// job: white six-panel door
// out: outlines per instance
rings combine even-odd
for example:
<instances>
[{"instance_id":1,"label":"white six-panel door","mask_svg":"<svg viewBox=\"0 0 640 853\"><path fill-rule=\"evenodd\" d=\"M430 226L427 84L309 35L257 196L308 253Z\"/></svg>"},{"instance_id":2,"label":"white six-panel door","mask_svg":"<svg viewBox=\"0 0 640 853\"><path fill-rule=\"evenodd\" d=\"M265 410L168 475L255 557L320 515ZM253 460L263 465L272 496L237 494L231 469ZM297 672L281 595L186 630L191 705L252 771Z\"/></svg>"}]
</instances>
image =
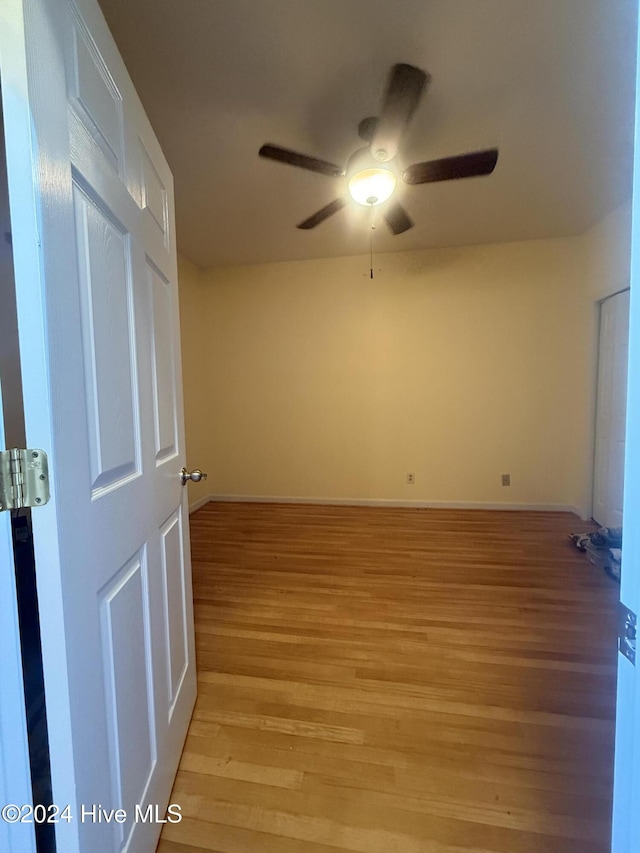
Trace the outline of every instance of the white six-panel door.
<instances>
[{"instance_id":1,"label":"white six-panel door","mask_svg":"<svg viewBox=\"0 0 640 853\"><path fill-rule=\"evenodd\" d=\"M178 476L185 460L172 177L95 0L6 0L13 37L22 41L23 61L1 54L3 88L16 106L7 117L7 155L13 224L27 442L50 452L52 502L33 513L54 798L61 807L69 803L72 819L57 825L58 850L86 853L151 852L162 825L135 820L137 807L157 806L163 816L195 697L195 664L186 495ZM82 806L125 809L126 823L82 821Z\"/></svg>"}]
</instances>

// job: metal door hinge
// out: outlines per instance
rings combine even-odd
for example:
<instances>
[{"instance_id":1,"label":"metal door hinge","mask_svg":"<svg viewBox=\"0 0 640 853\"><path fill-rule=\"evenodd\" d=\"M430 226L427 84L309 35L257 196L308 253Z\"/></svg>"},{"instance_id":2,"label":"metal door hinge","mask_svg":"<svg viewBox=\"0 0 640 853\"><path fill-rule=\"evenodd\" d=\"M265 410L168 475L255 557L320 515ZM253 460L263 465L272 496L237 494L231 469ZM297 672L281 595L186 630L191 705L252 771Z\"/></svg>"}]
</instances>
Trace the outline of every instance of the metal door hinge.
<instances>
[{"instance_id":1,"label":"metal door hinge","mask_svg":"<svg viewBox=\"0 0 640 853\"><path fill-rule=\"evenodd\" d=\"M619 650L634 666L636 659L637 615L620 602Z\"/></svg>"},{"instance_id":2,"label":"metal door hinge","mask_svg":"<svg viewBox=\"0 0 640 853\"><path fill-rule=\"evenodd\" d=\"M0 451L0 511L30 507L42 506L48 502L50 497L48 467L48 460L45 452L38 449L11 449L4 451Z\"/></svg>"}]
</instances>

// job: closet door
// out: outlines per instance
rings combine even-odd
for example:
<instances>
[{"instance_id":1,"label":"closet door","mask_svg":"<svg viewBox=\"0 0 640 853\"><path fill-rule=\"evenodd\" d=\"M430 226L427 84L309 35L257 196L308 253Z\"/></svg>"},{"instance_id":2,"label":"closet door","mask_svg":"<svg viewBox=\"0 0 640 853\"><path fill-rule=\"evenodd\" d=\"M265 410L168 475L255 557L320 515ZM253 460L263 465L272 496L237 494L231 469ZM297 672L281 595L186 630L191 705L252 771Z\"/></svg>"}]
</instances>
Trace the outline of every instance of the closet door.
<instances>
[{"instance_id":1,"label":"closet door","mask_svg":"<svg viewBox=\"0 0 640 853\"><path fill-rule=\"evenodd\" d=\"M593 503L593 518L602 526L622 527L624 476L625 438L629 320L629 292L625 291L603 301L601 307L596 426L595 459Z\"/></svg>"}]
</instances>

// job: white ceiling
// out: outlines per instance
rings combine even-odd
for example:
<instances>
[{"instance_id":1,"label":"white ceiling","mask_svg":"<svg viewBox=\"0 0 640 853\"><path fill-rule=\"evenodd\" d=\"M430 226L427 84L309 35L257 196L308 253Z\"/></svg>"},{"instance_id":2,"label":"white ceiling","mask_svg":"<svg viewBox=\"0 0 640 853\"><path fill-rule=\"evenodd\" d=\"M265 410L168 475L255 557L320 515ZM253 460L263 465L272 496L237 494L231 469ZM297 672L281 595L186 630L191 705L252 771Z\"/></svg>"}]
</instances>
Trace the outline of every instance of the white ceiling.
<instances>
[{"instance_id":1,"label":"white ceiling","mask_svg":"<svg viewBox=\"0 0 640 853\"><path fill-rule=\"evenodd\" d=\"M343 192L343 179L328 178L257 157L261 143L271 142L343 165L361 142L356 132L360 119L377 113L391 64L403 61L426 69L433 78L400 148L401 165L497 145L501 154L492 176L401 189L403 203L417 225L403 235L392 237L382 222L375 232L376 252L518 240L580 233L630 196L631 189L636 33L636 0L99 0L175 176L178 248L199 265L209 266L368 253L369 235L365 209L347 208L310 232L294 226Z\"/></svg>"}]
</instances>

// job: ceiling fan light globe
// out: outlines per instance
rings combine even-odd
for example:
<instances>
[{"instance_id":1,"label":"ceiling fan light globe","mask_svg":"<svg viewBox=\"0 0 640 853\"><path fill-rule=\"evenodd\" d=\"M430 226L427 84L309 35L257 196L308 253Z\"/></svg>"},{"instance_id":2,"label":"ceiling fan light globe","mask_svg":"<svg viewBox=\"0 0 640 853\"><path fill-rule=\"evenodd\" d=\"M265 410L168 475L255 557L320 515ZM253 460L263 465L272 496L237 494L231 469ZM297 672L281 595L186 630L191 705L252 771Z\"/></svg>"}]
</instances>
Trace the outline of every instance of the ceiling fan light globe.
<instances>
[{"instance_id":1,"label":"ceiling fan light globe","mask_svg":"<svg viewBox=\"0 0 640 853\"><path fill-rule=\"evenodd\" d=\"M390 169L380 168L369 168L357 172L350 177L348 183L349 192L354 201L364 206L376 206L388 200L394 192L396 184L396 175Z\"/></svg>"}]
</instances>

